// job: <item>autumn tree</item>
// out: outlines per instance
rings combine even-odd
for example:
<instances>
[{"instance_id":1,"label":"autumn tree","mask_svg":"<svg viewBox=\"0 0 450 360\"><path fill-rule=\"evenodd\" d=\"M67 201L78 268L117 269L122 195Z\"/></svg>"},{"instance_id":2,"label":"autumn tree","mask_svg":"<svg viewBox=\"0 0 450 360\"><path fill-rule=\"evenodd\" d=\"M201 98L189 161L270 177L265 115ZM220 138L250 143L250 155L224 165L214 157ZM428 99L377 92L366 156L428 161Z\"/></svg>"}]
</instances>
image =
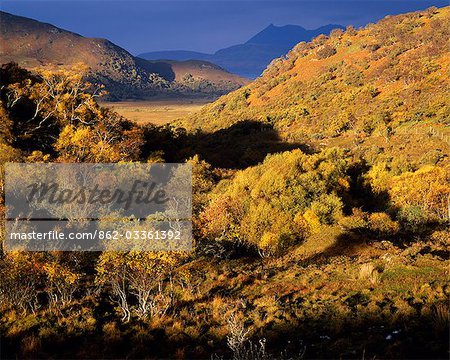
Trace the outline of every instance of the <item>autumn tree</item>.
<instances>
[{"instance_id":1,"label":"autumn tree","mask_svg":"<svg viewBox=\"0 0 450 360\"><path fill-rule=\"evenodd\" d=\"M138 160L140 153L140 149L143 143L141 130L130 122L122 118L115 113L106 109L101 109L96 120L91 125L66 125L62 130L55 144L55 149L58 153L61 160L72 162L112 162Z\"/></svg>"},{"instance_id":2,"label":"autumn tree","mask_svg":"<svg viewBox=\"0 0 450 360\"><path fill-rule=\"evenodd\" d=\"M96 101L97 97L102 94L101 88L97 88L83 79L83 70L78 65L69 70L42 70L35 74L30 73L14 65L9 64L1 67L2 83L0 97L2 104L0 112L2 123L0 127L0 136L6 144L29 152L40 151L46 154L50 153L58 155L61 161L76 162L110 162L138 160L143 143L142 131L139 127L110 110L100 107Z\"/></svg>"},{"instance_id":3,"label":"autumn tree","mask_svg":"<svg viewBox=\"0 0 450 360\"><path fill-rule=\"evenodd\" d=\"M38 289L41 283L41 276L39 255L35 256L31 254L18 251L13 252L8 252L2 255L0 259L0 306L4 308L13 308L25 312L30 311L34 312L40 307L37 299Z\"/></svg>"},{"instance_id":4,"label":"autumn tree","mask_svg":"<svg viewBox=\"0 0 450 360\"><path fill-rule=\"evenodd\" d=\"M163 292L163 282L167 277L171 278L172 272L184 257L183 253L173 252L156 252L136 251L126 252L106 251L100 257L97 266L97 283L107 285L111 294L111 298L118 306L122 313L122 321L129 321L134 309L139 317L163 315L168 309L171 303L171 297ZM129 304L132 297L138 305L134 308Z\"/></svg>"},{"instance_id":5,"label":"autumn tree","mask_svg":"<svg viewBox=\"0 0 450 360\"><path fill-rule=\"evenodd\" d=\"M60 310L69 304L73 301L74 295L78 288L81 275L71 269L67 266L55 260L48 260L43 266L43 272L45 276L46 284L46 290L48 294L50 307L56 310Z\"/></svg>"},{"instance_id":6,"label":"autumn tree","mask_svg":"<svg viewBox=\"0 0 450 360\"><path fill-rule=\"evenodd\" d=\"M396 206L400 208L400 217L405 221L410 223L413 227L419 225L421 216L424 222L445 222L450 220L449 214L450 188L450 167L425 166L414 172L407 172L398 176L393 177L391 186L388 190L392 203Z\"/></svg>"},{"instance_id":7,"label":"autumn tree","mask_svg":"<svg viewBox=\"0 0 450 360\"><path fill-rule=\"evenodd\" d=\"M261 165L238 172L232 180L227 180L217 186L216 191L212 196L213 200L200 215L204 237L219 239L224 237L256 247L262 256L273 255L283 251L293 244L297 243L309 235L311 224L308 220L316 216L318 223L327 224L334 223L340 217L343 205L340 195L349 189L348 177L346 173L347 165L343 152L337 149L331 149L309 156L298 150L275 155L269 155Z\"/></svg>"}]
</instances>

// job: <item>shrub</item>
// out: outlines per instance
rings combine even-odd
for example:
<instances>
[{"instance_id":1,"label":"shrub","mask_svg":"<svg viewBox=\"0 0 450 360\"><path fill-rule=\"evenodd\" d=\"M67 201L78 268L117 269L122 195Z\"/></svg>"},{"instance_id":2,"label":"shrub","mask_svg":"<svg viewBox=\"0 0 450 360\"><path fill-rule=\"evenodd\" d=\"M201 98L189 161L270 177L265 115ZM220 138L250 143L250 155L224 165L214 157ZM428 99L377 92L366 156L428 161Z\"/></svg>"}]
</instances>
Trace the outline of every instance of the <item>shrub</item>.
<instances>
[{"instance_id":1,"label":"shrub","mask_svg":"<svg viewBox=\"0 0 450 360\"><path fill-rule=\"evenodd\" d=\"M127 322L131 319L132 312L135 311L139 317L162 315L166 313L171 302L171 298L162 292L162 284L164 279L172 274L173 269L184 259L185 254L181 252L154 252L150 251L144 252L118 252L108 251L102 253L98 261L96 269L96 282L101 285L107 285L111 296L111 300L116 303L122 314L122 321ZM135 303L135 308L131 305Z\"/></svg>"},{"instance_id":2,"label":"shrub","mask_svg":"<svg viewBox=\"0 0 450 360\"><path fill-rule=\"evenodd\" d=\"M375 193L379 195L386 191L390 187L391 183L392 175L389 171L389 165L385 162L381 161L374 164L370 169L364 176L367 184L372 190Z\"/></svg>"},{"instance_id":3,"label":"shrub","mask_svg":"<svg viewBox=\"0 0 450 360\"><path fill-rule=\"evenodd\" d=\"M306 211L303 216L308 225L309 228L312 234L313 234L317 233L320 229L321 227L321 223L319 217L310 209Z\"/></svg>"},{"instance_id":4,"label":"shrub","mask_svg":"<svg viewBox=\"0 0 450 360\"><path fill-rule=\"evenodd\" d=\"M317 58L320 59L324 59L329 57L333 55L337 52L335 48L327 44L322 46L316 51Z\"/></svg>"},{"instance_id":5,"label":"shrub","mask_svg":"<svg viewBox=\"0 0 450 360\"><path fill-rule=\"evenodd\" d=\"M243 214L243 210L240 204L230 196L218 196L199 216L199 225L201 236L216 239L225 235L229 240L237 239L239 238L240 224Z\"/></svg>"},{"instance_id":6,"label":"shrub","mask_svg":"<svg viewBox=\"0 0 450 360\"><path fill-rule=\"evenodd\" d=\"M342 217L339 221L339 225L345 230L359 230L366 229L368 226L368 214L357 208L352 209L352 215L344 217Z\"/></svg>"},{"instance_id":7,"label":"shrub","mask_svg":"<svg viewBox=\"0 0 450 360\"><path fill-rule=\"evenodd\" d=\"M276 254L278 250L280 242L280 236L272 232L266 232L262 237L258 247L259 247L259 252L262 257L264 257Z\"/></svg>"},{"instance_id":8,"label":"shrub","mask_svg":"<svg viewBox=\"0 0 450 360\"><path fill-rule=\"evenodd\" d=\"M343 204L341 199L337 195L333 194L324 194L311 204L311 209L318 217L320 222L324 224L332 224L336 222L342 216L342 212Z\"/></svg>"},{"instance_id":9,"label":"shrub","mask_svg":"<svg viewBox=\"0 0 450 360\"><path fill-rule=\"evenodd\" d=\"M351 36L353 36L357 34L357 32L355 28L353 27L355 26L350 25L346 27L346 33Z\"/></svg>"},{"instance_id":10,"label":"shrub","mask_svg":"<svg viewBox=\"0 0 450 360\"><path fill-rule=\"evenodd\" d=\"M208 194L212 189L215 184L213 170L210 164L200 159L199 155L196 155L188 160L187 163L191 164L192 168L192 177L193 205L193 209L194 213L198 214L199 209L203 207L206 203Z\"/></svg>"},{"instance_id":11,"label":"shrub","mask_svg":"<svg viewBox=\"0 0 450 360\"><path fill-rule=\"evenodd\" d=\"M350 117L346 114L341 114L338 116L333 118L330 123L327 132L332 136L337 136L346 131L350 129L352 125L351 122L351 117Z\"/></svg>"},{"instance_id":12,"label":"shrub","mask_svg":"<svg viewBox=\"0 0 450 360\"><path fill-rule=\"evenodd\" d=\"M252 204L247 215L243 218L240 233L246 240L246 242L257 247L260 253L264 257L281 253L297 241L304 238L304 234L298 231L301 230L296 227L293 221L293 216L287 212L283 212L273 206L269 202L262 201L256 204Z\"/></svg>"},{"instance_id":13,"label":"shrub","mask_svg":"<svg viewBox=\"0 0 450 360\"><path fill-rule=\"evenodd\" d=\"M431 241L438 246L446 247L450 238L450 229L448 229L446 230L434 231L432 235L431 236Z\"/></svg>"},{"instance_id":14,"label":"shrub","mask_svg":"<svg viewBox=\"0 0 450 360\"><path fill-rule=\"evenodd\" d=\"M371 231L376 233L381 236L392 236L396 234L399 230L399 224L395 221L392 220L388 214L381 212L370 214L369 219L369 227Z\"/></svg>"},{"instance_id":15,"label":"shrub","mask_svg":"<svg viewBox=\"0 0 450 360\"><path fill-rule=\"evenodd\" d=\"M40 275L32 256L25 253L18 252L14 252L5 255L3 258L0 258L0 308L13 308L25 312L30 311L35 311L37 305L37 291L40 285Z\"/></svg>"},{"instance_id":16,"label":"shrub","mask_svg":"<svg viewBox=\"0 0 450 360\"><path fill-rule=\"evenodd\" d=\"M69 304L73 299L74 294L79 284L80 275L74 272L66 266L64 266L55 261L52 261L45 264L43 268L46 277L47 289L46 288L49 298L50 306L54 309L61 310L61 308Z\"/></svg>"},{"instance_id":17,"label":"shrub","mask_svg":"<svg viewBox=\"0 0 450 360\"><path fill-rule=\"evenodd\" d=\"M296 225L297 229L296 231L301 234L305 237L309 236L311 232L311 229L309 224L304 215L303 215L299 212L294 218L294 224Z\"/></svg>"},{"instance_id":18,"label":"shrub","mask_svg":"<svg viewBox=\"0 0 450 360\"><path fill-rule=\"evenodd\" d=\"M398 218L403 227L408 230L413 231L417 231L424 228L428 222L428 218L424 210L419 206L405 206L399 210Z\"/></svg>"},{"instance_id":19,"label":"shrub","mask_svg":"<svg viewBox=\"0 0 450 360\"><path fill-rule=\"evenodd\" d=\"M344 33L345 32L341 29L339 28L335 28L337 29L333 29L330 33L330 38L341 38Z\"/></svg>"}]
</instances>

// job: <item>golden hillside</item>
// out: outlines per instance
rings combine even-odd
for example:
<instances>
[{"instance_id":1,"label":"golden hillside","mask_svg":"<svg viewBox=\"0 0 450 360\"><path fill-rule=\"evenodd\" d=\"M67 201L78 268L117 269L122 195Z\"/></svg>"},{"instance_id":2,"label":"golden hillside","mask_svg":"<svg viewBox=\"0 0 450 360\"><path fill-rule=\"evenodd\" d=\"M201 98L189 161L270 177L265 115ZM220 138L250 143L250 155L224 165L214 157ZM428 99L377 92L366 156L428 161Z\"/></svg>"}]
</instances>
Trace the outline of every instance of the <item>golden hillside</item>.
<instances>
[{"instance_id":1,"label":"golden hillside","mask_svg":"<svg viewBox=\"0 0 450 360\"><path fill-rule=\"evenodd\" d=\"M430 146L448 153L450 134L448 126L450 117L449 96L449 63L448 50L450 7L440 9L432 8L424 11L389 17L358 30L349 27L346 31L336 30L329 37L319 36L309 43L300 43L283 58L274 60L262 76L251 84L219 99L182 123L187 129L200 129L209 132L228 127L241 121L258 121L272 126L284 140L319 145L370 148L375 146L389 149L390 145L403 143L405 153L415 154L419 149L422 155L430 150ZM412 133L420 144L418 149L416 142L410 143Z\"/></svg>"}]
</instances>

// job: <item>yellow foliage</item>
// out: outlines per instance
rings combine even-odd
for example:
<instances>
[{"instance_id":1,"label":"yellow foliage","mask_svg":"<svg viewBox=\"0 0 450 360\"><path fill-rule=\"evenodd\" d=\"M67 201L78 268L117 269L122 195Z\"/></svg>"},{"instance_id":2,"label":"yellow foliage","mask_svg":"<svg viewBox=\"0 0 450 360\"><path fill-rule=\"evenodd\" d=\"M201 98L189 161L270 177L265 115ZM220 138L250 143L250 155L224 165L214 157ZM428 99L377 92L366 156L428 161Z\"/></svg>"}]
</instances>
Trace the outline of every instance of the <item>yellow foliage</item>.
<instances>
[{"instance_id":1,"label":"yellow foliage","mask_svg":"<svg viewBox=\"0 0 450 360\"><path fill-rule=\"evenodd\" d=\"M303 238L304 236L305 238L309 236L311 231L310 226L308 222L301 212L300 212L296 214L294 218L294 222L298 229L297 230L298 233L303 234Z\"/></svg>"},{"instance_id":2,"label":"yellow foliage","mask_svg":"<svg viewBox=\"0 0 450 360\"><path fill-rule=\"evenodd\" d=\"M78 162L118 162L123 158L118 148L113 146L99 138L97 133L87 126L80 126L77 128L71 125L67 125L61 132L59 137L55 145L55 149L60 153L62 158Z\"/></svg>"},{"instance_id":3,"label":"yellow foliage","mask_svg":"<svg viewBox=\"0 0 450 360\"><path fill-rule=\"evenodd\" d=\"M200 227L204 236L211 238L225 237L229 240L235 239L254 246L265 254L276 254L305 239L312 232L319 228L321 223L333 223L341 216L342 202L336 192L346 192L349 188L348 176L346 175L347 163L342 150L331 148L313 155L307 155L299 150L267 156L263 164L238 172L232 180L221 182L216 189L217 195L200 215ZM310 208L315 212L306 212L304 218L302 214Z\"/></svg>"},{"instance_id":4,"label":"yellow foliage","mask_svg":"<svg viewBox=\"0 0 450 360\"><path fill-rule=\"evenodd\" d=\"M280 243L280 236L272 232L265 232L260 240L258 248L260 249L260 254L263 256L269 256L274 255L278 252Z\"/></svg>"},{"instance_id":5,"label":"yellow foliage","mask_svg":"<svg viewBox=\"0 0 450 360\"><path fill-rule=\"evenodd\" d=\"M21 156L21 152L11 146L0 141L0 165L3 165L8 162L18 162Z\"/></svg>"},{"instance_id":6,"label":"yellow foliage","mask_svg":"<svg viewBox=\"0 0 450 360\"><path fill-rule=\"evenodd\" d=\"M43 267L44 272L49 280L52 282L61 281L68 285L75 285L80 278L80 275L76 273L56 262L47 262Z\"/></svg>"},{"instance_id":7,"label":"yellow foliage","mask_svg":"<svg viewBox=\"0 0 450 360\"><path fill-rule=\"evenodd\" d=\"M401 208L416 206L422 209L431 220L444 220L449 218L448 209L450 198L450 166L441 167L435 166L425 166L414 172L408 172L393 178L393 185L389 190L389 194L394 205Z\"/></svg>"},{"instance_id":8,"label":"yellow foliage","mask_svg":"<svg viewBox=\"0 0 450 360\"><path fill-rule=\"evenodd\" d=\"M132 281L138 277L148 277L148 280L154 282L160 278L165 276L173 270L176 266L180 264L187 255L183 252L163 252L141 251L124 252L112 251L108 251L102 253L97 264L97 281L101 283L110 281L119 277L125 277Z\"/></svg>"},{"instance_id":9,"label":"yellow foliage","mask_svg":"<svg viewBox=\"0 0 450 360\"><path fill-rule=\"evenodd\" d=\"M321 225L319 217L311 210L310 209L306 211L303 216L306 221L308 224L312 234L318 233L320 231Z\"/></svg>"},{"instance_id":10,"label":"yellow foliage","mask_svg":"<svg viewBox=\"0 0 450 360\"><path fill-rule=\"evenodd\" d=\"M389 171L388 166L386 162L379 162L373 165L366 175L365 178L368 182L375 193L381 193L389 188L391 183L392 175Z\"/></svg>"},{"instance_id":11,"label":"yellow foliage","mask_svg":"<svg viewBox=\"0 0 450 360\"><path fill-rule=\"evenodd\" d=\"M49 154L45 154L41 151L34 151L26 158L26 162L34 163L38 163L40 162L45 163L50 161L51 157Z\"/></svg>"},{"instance_id":12,"label":"yellow foliage","mask_svg":"<svg viewBox=\"0 0 450 360\"><path fill-rule=\"evenodd\" d=\"M368 227L368 217L369 215L358 208L354 208L353 210L352 208L352 215L344 217L343 217L339 220L339 224L343 229L348 230L360 230Z\"/></svg>"},{"instance_id":13,"label":"yellow foliage","mask_svg":"<svg viewBox=\"0 0 450 360\"><path fill-rule=\"evenodd\" d=\"M399 230L399 224L391 219L388 214L379 212L380 213L376 213L370 214L369 219L369 228L373 231L383 235L391 236L396 234Z\"/></svg>"}]
</instances>

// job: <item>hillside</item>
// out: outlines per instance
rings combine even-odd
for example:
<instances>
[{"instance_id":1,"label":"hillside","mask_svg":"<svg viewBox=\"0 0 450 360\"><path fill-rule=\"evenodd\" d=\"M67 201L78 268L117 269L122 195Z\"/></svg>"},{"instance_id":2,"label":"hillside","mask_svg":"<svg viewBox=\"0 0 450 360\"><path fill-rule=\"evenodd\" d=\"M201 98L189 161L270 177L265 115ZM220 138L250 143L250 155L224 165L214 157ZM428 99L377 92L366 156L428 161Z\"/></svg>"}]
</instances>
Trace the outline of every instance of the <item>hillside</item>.
<instances>
[{"instance_id":1,"label":"hillside","mask_svg":"<svg viewBox=\"0 0 450 360\"><path fill-rule=\"evenodd\" d=\"M215 92L213 86L224 89L224 92L229 92L241 86L248 84L249 80L238 75L233 74L226 71L220 67L212 63L205 61L196 60L176 61L172 60L158 61L145 60L138 58L138 62L146 69L159 75L168 81L176 83L187 87L195 91L200 91L207 92L209 86L211 93Z\"/></svg>"},{"instance_id":2,"label":"hillside","mask_svg":"<svg viewBox=\"0 0 450 360\"><path fill-rule=\"evenodd\" d=\"M182 63L162 63L158 66L134 57L125 50L105 39L86 38L74 33L38 21L1 12L0 17L0 41L2 45L0 52L0 63L5 63L13 61L29 69L41 68L64 67L68 68L81 63L88 67L88 77L90 81L103 84L113 98L139 97L145 97L164 94L169 95L221 95L237 88L247 82L243 78L229 73L218 67L206 62L194 64L190 62ZM190 82L177 80L191 73L194 79ZM199 67L205 70L199 72Z\"/></svg>"},{"instance_id":3,"label":"hillside","mask_svg":"<svg viewBox=\"0 0 450 360\"><path fill-rule=\"evenodd\" d=\"M431 10L386 18L378 23L359 30L334 31L330 37L320 36L309 43L300 43L283 58L273 61L260 79L237 91L224 96L184 121L181 125L189 129L200 129L211 132L235 126L242 121L253 121L273 128L283 142L307 144L311 146L337 146L356 149L369 156L367 152L385 151L392 154L400 144L406 156L414 156L417 160L422 156L441 153L444 158L448 157L449 125L449 105L448 48L450 8ZM418 142L411 139L412 133Z\"/></svg>"},{"instance_id":4,"label":"hillside","mask_svg":"<svg viewBox=\"0 0 450 360\"><path fill-rule=\"evenodd\" d=\"M309 41L320 34L329 34L334 28L343 28L339 25L326 25L313 30L307 30L300 26L292 25L288 25L279 27L271 24L246 42L219 50L213 54L209 54L189 51L162 51L145 53L138 56L151 60L165 59L182 60L189 60L193 59L210 61L233 73L238 74L247 78L254 78L258 77L272 60L285 54L297 43L303 41Z\"/></svg>"}]
</instances>

